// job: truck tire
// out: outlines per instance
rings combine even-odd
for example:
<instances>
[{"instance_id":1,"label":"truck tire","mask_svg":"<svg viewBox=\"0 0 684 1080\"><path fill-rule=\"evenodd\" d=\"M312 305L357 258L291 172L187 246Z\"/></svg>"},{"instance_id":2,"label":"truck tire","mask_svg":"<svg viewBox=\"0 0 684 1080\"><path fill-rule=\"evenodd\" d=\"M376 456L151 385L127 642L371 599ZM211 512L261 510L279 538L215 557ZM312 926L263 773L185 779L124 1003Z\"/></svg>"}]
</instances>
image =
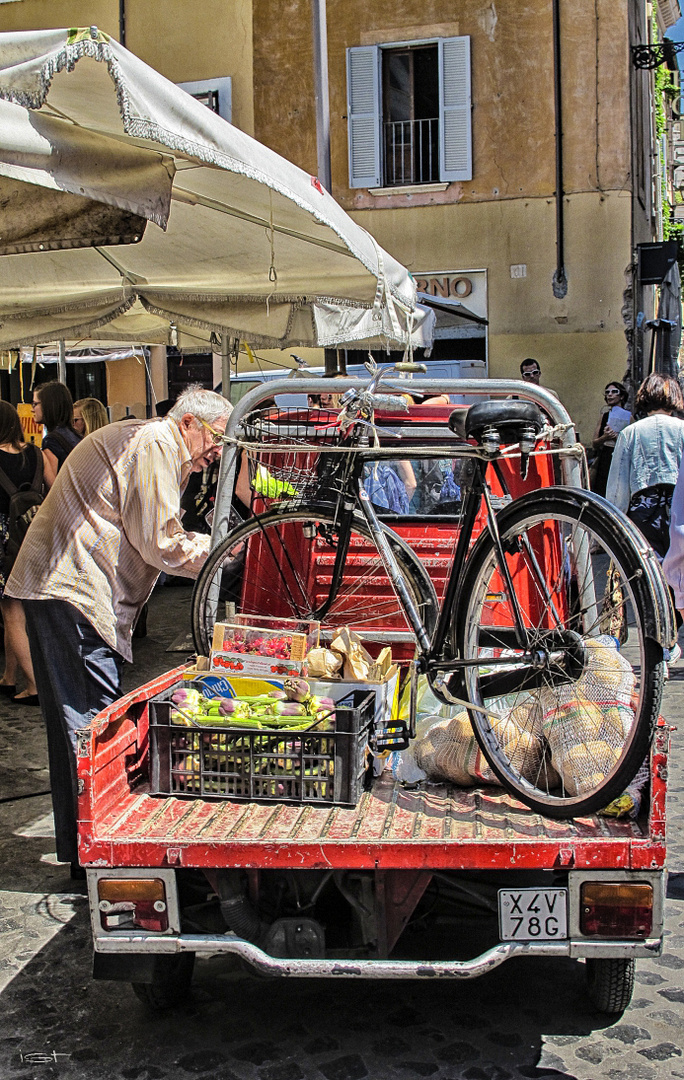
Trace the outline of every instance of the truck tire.
<instances>
[{"instance_id":1,"label":"truck tire","mask_svg":"<svg viewBox=\"0 0 684 1080\"><path fill-rule=\"evenodd\" d=\"M165 1011L187 1001L192 980L195 958L195 953L181 953L173 955L159 955L155 957L153 968L152 981L141 983L132 983L132 988L137 997L153 1011Z\"/></svg>"},{"instance_id":2,"label":"truck tire","mask_svg":"<svg viewBox=\"0 0 684 1080\"><path fill-rule=\"evenodd\" d=\"M586 974L589 997L598 1011L610 1014L621 1014L628 1007L633 994L635 974L635 960L616 958L594 958L586 960Z\"/></svg>"}]
</instances>

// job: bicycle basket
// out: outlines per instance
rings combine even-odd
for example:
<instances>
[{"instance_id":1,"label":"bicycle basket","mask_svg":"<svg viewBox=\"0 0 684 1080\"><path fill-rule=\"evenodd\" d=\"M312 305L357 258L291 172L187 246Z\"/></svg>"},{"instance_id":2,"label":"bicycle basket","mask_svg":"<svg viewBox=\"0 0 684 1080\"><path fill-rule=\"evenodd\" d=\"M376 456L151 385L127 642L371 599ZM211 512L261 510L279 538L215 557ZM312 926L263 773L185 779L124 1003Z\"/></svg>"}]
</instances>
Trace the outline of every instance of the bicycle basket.
<instances>
[{"instance_id":1,"label":"bicycle basket","mask_svg":"<svg viewBox=\"0 0 684 1080\"><path fill-rule=\"evenodd\" d=\"M344 469L345 455L329 452L340 447L343 437L337 423L338 413L325 410L309 410L298 408L286 408L275 410L271 408L251 413L242 424L242 442L248 453L250 484L257 497L295 503L329 499L331 495L340 491Z\"/></svg>"}]
</instances>

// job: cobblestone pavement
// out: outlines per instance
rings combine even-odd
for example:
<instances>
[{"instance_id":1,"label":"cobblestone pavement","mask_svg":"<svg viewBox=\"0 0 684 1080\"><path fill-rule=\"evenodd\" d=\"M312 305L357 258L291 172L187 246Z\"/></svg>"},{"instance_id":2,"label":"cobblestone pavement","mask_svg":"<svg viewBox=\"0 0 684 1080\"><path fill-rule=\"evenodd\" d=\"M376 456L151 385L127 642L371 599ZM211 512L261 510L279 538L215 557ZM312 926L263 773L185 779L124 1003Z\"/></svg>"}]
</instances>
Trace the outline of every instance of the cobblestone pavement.
<instances>
[{"instance_id":1,"label":"cobblestone pavement","mask_svg":"<svg viewBox=\"0 0 684 1080\"><path fill-rule=\"evenodd\" d=\"M461 983L383 983L264 980L212 959L198 962L194 994L185 1007L160 1018L149 1014L126 984L92 982L89 925L85 898L72 892L63 867L54 864L48 797L20 798L0 805L0 1078L86 1080L121 1078L128 1080L348 1080L433 1077L437 1080L496 1080L551 1077L585 1080L653 1080L684 1076L684 782L681 730L673 733L669 796L669 896L666 906L666 942L663 957L637 963L637 986L631 1007L615 1022L592 1012L585 997L583 964L567 960L513 960L483 978ZM27 795L48 787L43 731L38 710L20 709L0 701L0 798ZM189 621L190 589L160 589L153 597L146 639L135 642L136 665L127 671L127 686L135 686L184 657L164 650ZM663 713L674 724L684 715L684 661L668 683Z\"/></svg>"}]
</instances>

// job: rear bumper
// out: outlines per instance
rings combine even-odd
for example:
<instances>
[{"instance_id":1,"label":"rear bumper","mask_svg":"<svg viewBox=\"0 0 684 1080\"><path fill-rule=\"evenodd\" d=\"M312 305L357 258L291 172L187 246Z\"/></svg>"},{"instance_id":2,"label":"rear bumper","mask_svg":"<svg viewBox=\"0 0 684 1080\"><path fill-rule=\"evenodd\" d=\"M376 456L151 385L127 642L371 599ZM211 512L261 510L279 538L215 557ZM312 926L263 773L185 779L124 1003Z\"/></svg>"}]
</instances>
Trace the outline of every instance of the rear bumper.
<instances>
[{"instance_id":1,"label":"rear bumper","mask_svg":"<svg viewBox=\"0 0 684 1080\"><path fill-rule=\"evenodd\" d=\"M313 978L358 978L399 980L433 978L465 979L478 977L514 957L525 956L585 958L633 958L658 956L662 948L663 879L660 872L622 872L617 878L651 882L654 889L654 915L652 936L648 939L628 940L589 939L581 936L579 924L580 887L584 880L615 880L616 876L607 871L571 872L568 884L568 939L555 941L502 941L469 960L422 960L290 958L274 957L257 946L231 932L198 934L182 932L175 871L170 869L115 868L87 869L94 948L97 955L127 957L194 953L201 956L226 954L238 957L260 974L278 977ZM98 908L98 881L104 878L123 876L134 879L151 875L164 881L168 912L169 929L165 932L153 932L138 928L104 929Z\"/></svg>"},{"instance_id":2,"label":"rear bumper","mask_svg":"<svg viewBox=\"0 0 684 1080\"><path fill-rule=\"evenodd\" d=\"M275 977L316 978L347 978L401 980L476 978L492 970L511 958L522 956L612 957L633 958L658 955L661 950L661 939L633 942L590 942L583 941L502 943L470 960L462 961L351 960L275 958L253 944L230 933L223 935L199 935L183 934L163 936L119 933L95 940L96 952L122 955L139 953L168 954L191 952L201 956L225 954L239 957L259 974Z\"/></svg>"}]
</instances>

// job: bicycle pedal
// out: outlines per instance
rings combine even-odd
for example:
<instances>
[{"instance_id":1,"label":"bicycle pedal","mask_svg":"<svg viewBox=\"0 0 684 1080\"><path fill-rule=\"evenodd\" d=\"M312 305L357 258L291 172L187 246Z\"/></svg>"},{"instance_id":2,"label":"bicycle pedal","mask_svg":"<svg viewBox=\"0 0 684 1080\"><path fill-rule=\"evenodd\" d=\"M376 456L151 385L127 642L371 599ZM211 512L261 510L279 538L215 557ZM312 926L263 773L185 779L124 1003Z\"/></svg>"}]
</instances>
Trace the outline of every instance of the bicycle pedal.
<instances>
[{"instance_id":1,"label":"bicycle pedal","mask_svg":"<svg viewBox=\"0 0 684 1080\"><path fill-rule=\"evenodd\" d=\"M407 724L402 720L376 725L375 729L369 740L372 749L376 752L387 750L399 750L408 748L410 739Z\"/></svg>"}]
</instances>

